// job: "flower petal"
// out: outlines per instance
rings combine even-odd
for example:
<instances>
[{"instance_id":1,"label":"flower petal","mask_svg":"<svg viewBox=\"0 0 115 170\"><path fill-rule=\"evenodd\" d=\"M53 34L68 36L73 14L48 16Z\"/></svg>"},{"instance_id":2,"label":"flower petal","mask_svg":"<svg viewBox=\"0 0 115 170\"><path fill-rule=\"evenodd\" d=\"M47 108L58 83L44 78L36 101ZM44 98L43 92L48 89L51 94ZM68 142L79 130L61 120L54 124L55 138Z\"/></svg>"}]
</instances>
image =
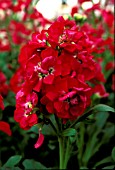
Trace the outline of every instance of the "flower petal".
<instances>
[{"instance_id":1,"label":"flower petal","mask_svg":"<svg viewBox=\"0 0 115 170\"><path fill-rule=\"evenodd\" d=\"M3 121L0 121L0 130L4 132L10 136L11 136L12 133L10 128L9 124Z\"/></svg>"},{"instance_id":2,"label":"flower petal","mask_svg":"<svg viewBox=\"0 0 115 170\"><path fill-rule=\"evenodd\" d=\"M39 136L37 141L35 145L34 146L36 149L40 147L42 144L44 140L44 136L41 132L40 130L39 132Z\"/></svg>"}]
</instances>

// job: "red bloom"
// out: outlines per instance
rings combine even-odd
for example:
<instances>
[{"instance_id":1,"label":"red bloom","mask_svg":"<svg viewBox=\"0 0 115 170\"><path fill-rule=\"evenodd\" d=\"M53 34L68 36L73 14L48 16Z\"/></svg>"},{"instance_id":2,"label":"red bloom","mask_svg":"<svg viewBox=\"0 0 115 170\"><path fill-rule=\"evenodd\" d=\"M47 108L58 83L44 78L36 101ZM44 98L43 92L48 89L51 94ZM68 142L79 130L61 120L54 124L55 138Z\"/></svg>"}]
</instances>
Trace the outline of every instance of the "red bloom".
<instances>
[{"instance_id":1,"label":"red bloom","mask_svg":"<svg viewBox=\"0 0 115 170\"><path fill-rule=\"evenodd\" d=\"M34 9L32 13L31 15L30 13L30 19L35 20L36 19L43 27L43 29L46 25L47 24L51 24L50 20L49 22L46 18L44 18L42 14L35 9Z\"/></svg>"},{"instance_id":2,"label":"red bloom","mask_svg":"<svg viewBox=\"0 0 115 170\"><path fill-rule=\"evenodd\" d=\"M18 44L22 43L27 41L27 37L25 40L25 36L29 36L31 32L31 30L27 29L25 25L16 21L12 20L9 25L9 30L12 37L13 43Z\"/></svg>"},{"instance_id":3,"label":"red bloom","mask_svg":"<svg viewBox=\"0 0 115 170\"><path fill-rule=\"evenodd\" d=\"M112 90L115 91L115 74L113 74L112 77Z\"/></svg>"},{"instance_id":4,"label":"red bloom","mask_svg":"<svg viewBox=\"0 0 115 170\"><path fill-rule=\"evenodd\" d=\"M3 99L1 95L0 96L0 109L4 110L2 109L4 109Z\"/></svg>"},{"instance_id":5,"label":"red bloom","mask_svg":"<svg viewBox=\"0 0 115 170\"><path fill-rule=\"evenodd\" d=\"M0 93L3 97L7 96L9 88L7 84L6 83L6 77L2 71L0 71Z\"/></svg>"},{"instance_id":6,"label":"red bloom","mask_svg":"<svg viewBox=\"0 0 115 170\"><path fill-rule=\"evenodd\" d=\"M7 135L11 136L12 133L10 128L9 124L3 121L0 121L0 130L7 134Z\"/></svg>"},{"instance_id":7,"label":"red bloom","mask_svg":"<svg viewBox=\"0 0 115 170\"><path fill-rule=\"evenodd\" d=\"M43 31L34 33L31 40L28 44L23 47L19 56L19 61L21 66L25 71L24 78L24 82L21 86L21 90L17 93L16 98L16 108L14 116L15 120L20 123L20 126L24 129L28 129L33 125L37 123L37 118L34 108L40 106L39 110L44 110L45 106L47 114L55 114L59 117L63 119L69 119L74 120L79 116L84 113L85 109L90 106L92 94L98 92L104 97L106 93L103 88L99 87L96 91L96 88L100 82L105 82L105 79L101 69L100 63L96 63L92 53L95 52L99 53L102 49L102 48L97 49L97 46L103 42L100 36L104 30L98 32L94 29L91 28L89 32L87 33L88 28L87 26L83 28L77 27L75 21L66 20L65 21L63 17L59 17L48 29ZM90 35L96 32L96 34L101 33L97 39ZM37 93L39 96L39 100L37 100ZM95 92L93 87L93 86L95 87Z\"/></svg>"},{"instance_id":8,"label":"red bloom","mask_svg":"<svg viewBox=\"0 0 115 170\"><path fill-rule=\"evenodd\" d=\"M16 109L14 113L14 117L15 121L16 121L20 123L20 127L21 127L26 130L27 129L28 129L32 126L38 122L38 118L34 111L34 107L35 107L38 101L38 97L37 97L36 93L32 92L32 93L27 95L26 97L26 94L22 91L21 90L17 93L16 98L17 99L16 102L17 100L16 105Z\"/></svg>"},{"instance_id":9,"label":"red bloom","mask_svg":"<svg viewBox=\"0 0 115 170\"><path fill-rule=\"evenodd\" d=\"M99 84L94 87L94 92L92 92L97 94L101 97L108 97L109 95L109 93L107 93L104 86L102 85L104 84Z\"/></svg>"},{"instance_id":10,"label":"red bloom","mask_svg":"<svg viewBox=\"0 0 115 170\"><path fill-rule=\"evenodd\" d=\"M108 70L112 69L113 71L114 67L115 67L114 62L111 61L107 63L105 67L106 70Z\"/></svg>"},{"instance_id":11,"label":"red bloom","mask_svg":"<svg viewBox=\"0 0 115 170\"><path fill-rule=\"evenodd\" d=\"M24 73L25 73L22 67L19 67L10 80L10 89L15 93L16 93L20 90L21 86L24 81Z\"/></svg>"},{"instance_id":12,"label":"red bloom","mask_svg":"<svg viewBox=\"0 0 115 170\"><path fill-rule=\"evenodd\" d=\"M11 0L3 1L5 0L0 0L0 8L6 10L12 6L12 1Z\"/></svg>"},{"instance_id":13,"label":"red bloom","mask_svg":"<svg viewBox=\"0 0 115 170\"><path fill-rule=\"evenodd\" d=\"M66 79L60 79L60 78L56 80L54 85L47 89L46 94L41 100L41 103L46 105L46 107L49 113L53 113L52 112L56 113L57 116L61 118L71 119L75 119L80 115L83 113L86 108L90 103L91 89L88 85L82 82L78 81L74 78L69 78L69 77Z\"/></svg>"}]
</instances>

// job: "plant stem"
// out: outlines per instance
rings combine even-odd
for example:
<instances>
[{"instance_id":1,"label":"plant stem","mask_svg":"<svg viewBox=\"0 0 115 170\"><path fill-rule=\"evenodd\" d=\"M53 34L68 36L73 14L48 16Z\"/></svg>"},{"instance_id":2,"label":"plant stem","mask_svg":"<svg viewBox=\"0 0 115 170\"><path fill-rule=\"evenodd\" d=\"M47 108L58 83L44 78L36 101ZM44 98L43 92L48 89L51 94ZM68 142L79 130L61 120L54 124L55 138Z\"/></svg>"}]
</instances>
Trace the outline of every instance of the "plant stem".
<instances>
[{"instance_id":1,"label":"plant stem","mask_svg":"<svg viewBox=\"0 0 115 170\"><path fill-rule=\"evenodd\" d=\"M63 138L62 137L58 137L59 147L59 157L60 161L59 164L59 168L60 170L65 168L63 166L64 160L64 151Z\"/></svg>"},{"instance_id":2,"label":"plant stem","mask_svg":"<svg viewBox=\"0 0 115 170\"><path fill-rule=\"evenodd\" d=\"M65 153L64 166L63 166L66 170L67 165L70 155L69 156L70 148L70 144L69 137L68 137L67 141L66 145L67 144Z\"/></svg>"},{"instance_id":3,"label":"plant stem","mask_svg":"<svg viewBox=\"0 0 115 170\"><path fill-rule=\"evenodd\" d=\"M50 119L49 118L49 122L53 129L56 134L58 133L56 128Z\"/></svg>"}]
</instances>

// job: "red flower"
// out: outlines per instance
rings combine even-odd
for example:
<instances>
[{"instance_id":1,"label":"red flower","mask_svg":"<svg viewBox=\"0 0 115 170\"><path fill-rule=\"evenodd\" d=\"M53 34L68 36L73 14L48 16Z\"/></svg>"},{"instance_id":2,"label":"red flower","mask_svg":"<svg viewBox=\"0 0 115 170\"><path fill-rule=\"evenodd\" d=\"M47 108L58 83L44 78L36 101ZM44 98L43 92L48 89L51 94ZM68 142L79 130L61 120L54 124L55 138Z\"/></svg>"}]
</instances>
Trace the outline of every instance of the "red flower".
<instances>
[{"instance_id":1,"label":"red flower","mask_svg":"<svg viewBox=\"0 0 115 170\"><path fill-rule=\"evenodd\" d=\"M12 20L9 25L9 29L13 42L13 43L18 44L28 41L27 40L25 37L25 36L29 36L31 32L31 30L27 29L25 25L22 23Z\"/></svg>"},{"instance_id":2,"label":"red flower","mask_svg":"<svg viewBox=\"0 0 115 170\"><path fill-rule=\"evenodd\" d=\"M12 133L10 128L9 124L3 121L0 121L0 130L7 134L7 135L11 136Z\"/></svg>"},{"instance_id":3,"label":"red flower","mask_svg":"<svg viewBox=\"0 0 115 170\"><path fill-rule=\"evenodd\" d=\"M65 21L63 17L59 17L48 29L43 31L34 33L31 40L28 44L23 47L19 56L19 62L21 66L25 71L24 78L24 82L21 86L21 90L17 93L16 98L16 109L14 115L15 120L18 122L23 129L28 129L33 125L37 123L37 118L34 107L41 107L38 109L43 111L45 106L47 114L56 114L59 118L72 120L83 114L86 109L90 106L92 94L98 92L104 97L106 93L101 87L96 90L96 88L100 82L105 82L105 79L101 69L100 63L96 63L95 59L92 54L95 52L99 53L102 51L102 45L101 44L103 42L100 36L103 32L103 30L96 32L95 29L90 28L91 32L90 31L87 33L88 29L88 25L83 28L78 27L74 21L66 20ZM92 37L95 33L99 36L98 38ZM97 45L101 45L101 46L98 50ZM39 96L39 100L37 100L37 93ZM95 92L93 87L93 86L95 87Z\"/></svg>"},{"instance_id":4,"label":"red flower","mask_svg":"<svg viewBox=\"0 0 115 170\"><path fill-rule=\"evenodd\" d=\"M108 97L109 95L109 93L107 93L104 86L102 85L104 84L99 84L94 87L94 92L92 92L97 94L101 97Z\"/></svg>"},{"instance_id":5,"label":"red flower","mask_svg":"<svg viewBox=\"0 0 115 170\"><path fill-rule=\"evenodd\" d=\"M0 8L6 10L12 6L12 1L11 0L3 1L5 0L0 0Z\"/></svg>"},{"instance_id":6,"label":"red flower","mask_svg":"<svg viewBox=\"0 0 115 170\"><path fill-rule=\"evenodd\" d=\"M47 25L45 24L51 24L50 20L49 22L46 18L44 18L42 14L35 9L34 9L32 13L31 15L30 13L30 19L35 20L37 20L40 24L41 25L44 27Z\"/></svg>"},{"instance_id":7,"label":"red flower","mask_svg":"<svg viewBox=\"0 0 115 170\"><path fill-rule=\"evenodd\" d=\"M15 93L17 93L21 88L22 83L23 85L24 79L24 75L25 73L22 67L19 67L12 77L11 76L10 83L10 89Z\"/></svg>"},{"instance_id":8,"label":"red flower","mask_svg":"<svg viewBox=\"0 0 115 170\"><path fill-rule=\"evenodd\" d=\"M3 97L7 96L9 88L7 84L6 83L6 77L2 71L0 71L0 93Z\"/></svg>"},{"instance_id":9,"label":"red flower","mask_svg":"<svg viewBox=\"0 0 115 170\"><path fill-rule=\"evenodd\" d=\"M84 111L89 104L90 104L91 88L86 84L81 81L81 82L78 81L74 78L69 78L69 77L66 79L58 79L56 80L54 85L47 89L46 94L41 100L41 103L46 105L46 107L49 113L53 113L54 112L58 117L62 118L71 119L75 119L84 112Z\"/></svg>"},{"instance_id":10,"label":"red flower","mask_svg":"<svg viewBox=\"0 0 115 170\"><path fill-rule=\"evenodd\" d=\"M2 109L4 109L3 99L1 95L0 96L0 109L4 110Z\"/></svg>"},{"instance_id":11,"label":"red flower","mask_svg":"<svg viewBox=\"0 0 115 170\"><path fill-rule=\"evenodd\" d=\"M112 90L115 91L115 74L113 74L112 77Z\"/></svg>"},{"instance_id":12,"label":"red flower","mask_svg":"<svg viewBox=\"0 0 115 170\"><path fill-rule=\"evenodd\" d=\"M114 62L111 61L107 63L105 67L106 70L108 70L112 69L113 70L115 66Z\"/></svg>"},{"instance_id":13,"label":"red flower","mask_svg":"<svg viewBox=\"0 0 115 170\"><path fill-rule=\"evenodd\" d=\"M35 124L37 124L38 120L38 118L34 111L34 107L35 107L38 101L38 97L37 97L36 93L32 92L32 93L27 95L26 97L26 94L22 91L21 90L17 93L16 98L16 109L14 113L14 117L15 121L19 122L20 123L20 127L21 127L26 130L27 129L28 129Z\"/></svg>"}]
</instances>

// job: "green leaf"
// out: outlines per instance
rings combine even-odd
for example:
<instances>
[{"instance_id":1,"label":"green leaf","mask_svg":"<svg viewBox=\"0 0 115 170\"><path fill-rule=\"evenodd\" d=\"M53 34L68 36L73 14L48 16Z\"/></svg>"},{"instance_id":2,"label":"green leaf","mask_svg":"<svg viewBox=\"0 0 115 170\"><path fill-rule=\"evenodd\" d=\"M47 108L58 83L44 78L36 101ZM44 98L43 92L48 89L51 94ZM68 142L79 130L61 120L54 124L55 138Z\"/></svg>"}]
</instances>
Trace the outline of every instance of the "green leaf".
<instances>
[{"instance_id":1,"label":"green leaf","mask_svg":"<svg viewBox=\"0 0 115 170\"><path fill-rule=\"evenodd\" d=\"M112 150L112 158L115 162L115 146Z\"/></svg>"},{"instance_id":2,"label":"green leaf","mask_svg":"<svg viewBox=\"0 0 115 170\"><path fill-rule=\"evenodd\" d=\"M83 122L86 124L93 124L95 121L95 119L90 119L86 118Z\"/></svg>"},{"instance_id":3,"label":"green leaf","mask_svg":"<svg viewBox=\"0 0 115 170\"><path fill-rule=\"evenodd\" d=\"M93 155L94 153L93 154L94 149L98 143L98 140L99 142L97 135L98 137L99 131L98 131L92 135L90 139L91 140L88 140L85 151L82 158L83 163L86 165L88 164L88 162Z\"/></svg>"},{"instance_id":4,"label":"green leaf","mask_svg":"<svg viewBox=\"0 0 115 170\"><path fill-rule=\"evenodd\" d=\"M34 132L35 134L39 134L39 125L38 124L33 126L32 125L31 129L28 130L28 132Z\"/></svg>"},{"instance_id":5,"label":"green leaf","mask_svg":"<svg viewBox=\"0 0 115 170\"><path fill-rule=\"evenodd\" d=\"M52 136L56 136L56 135L51 125L49 123L48 125L44 125L42 129L42 133L43 135Z\"/></svg>"},{"instance_id":6,"label":"green leaf","mask_svg":"<svg viewBox=\"0 0 115 170\"><path fill-rule=\"evenodd\" d=\"M34 169L38 170L41 169L39 170L44 169L48 169L46 167L39 162L36 161L31 159L25 159L22 164L23 164L23 165L25 169L26 170L30 170Z\"/></svg>"},{"instance_id":7,"label":"green leaf","mask_svg":"<svg viewBox=\"0 0 115 170\"><path fill-rule=\"evenodd\" d=\"M106 123L107 120L109 116L110 115L106 112L100 112L100 113L96 115L96 126L100 129L102 129Z\"/></svg>"},{"instance_id":8,"label":"green leaf","mask_svg":"<svg viewBox=\"0 0 115 170\"><path fill-rule=\"evenodd\" d=\"M99 104L91 108L87 111L75 121L72 123L70 127L72 127L77 123L83 121L89 116L94 113L101 112L114 112L115 114L115 109L107 105L101 104Z\"/></svg>"},{"instance_id":9,"label":"green leaf","mask_svg":"<svg viewBox=\"0 0 115 170\"><path fill-rule=\"evenodd\" d=\"M95 168L96 167L103 164L107 163L111 163L112 161L111 156L109 156L105 158L95 164Z\"/></svg>"},{"instance_id":10,"label":"green leaf","mask_svg":"<svg viewBox=\"0 0 115 170\"><path fill-rule=\"evenodd\" d=\"M62 132L62 136L75 136L76 134L76 130L73 128L69 128L67 129Z\"/></svg>"},{"instance_id":11,"label":"green leaf","mask_svg":"<svg viewBox=\"0 0 115 170\"><path fill-rule=\"evenodd\" d=\"M21 168L17 167L11 167L5 168L7 167L1 167L0 170L23 170Z\"/></svg>"},{"instance_id":12,"label":"green leaf","mask_svg":"<svg viewBox=\"0 0 115 170\"><path fill-rule=\"evenodd\" d=\"M114 137L115 131L115 126L112 124L108 122L107 125L108 126L104 128L103 133L104 134L102 138L102 141L107 142L105 143L109 142L110 139L113 135Z\"/></svg>"},{"instance_id":13,"label":"green leaf","mask_svg":"<svg viewBox=\"0 0 115 170\"><path fill-rule=\"evenodd\" d=\"M111 166L107 166L101 169L107 169L108 170L112 169L113 170L115 167L114 165L109 165Z\"/></svg>"},{"instance_id":14,"label":"green leaf","mask_svg":"<svg viewBox=\"0 0 115 170\"><path fill-rule=\"evenodd\" d=\"M107 111L114 112L115 112L115 109L107 105L101 104L99 104L90 109L92 110L104 112L104 111L109 112Z\"/></svg>"},{"instance_id":15,"label":"green leaf","mask_svg":"<svg viewBox=\"0 0 115 170\"><path fill-rule=\"evenodd\" d=\"M7 161L3 166L4 167L13 167L19 163L22 158L23 157L19 155L15 155L15 156L10 157Z\"/></svg>"}]
</instances>

